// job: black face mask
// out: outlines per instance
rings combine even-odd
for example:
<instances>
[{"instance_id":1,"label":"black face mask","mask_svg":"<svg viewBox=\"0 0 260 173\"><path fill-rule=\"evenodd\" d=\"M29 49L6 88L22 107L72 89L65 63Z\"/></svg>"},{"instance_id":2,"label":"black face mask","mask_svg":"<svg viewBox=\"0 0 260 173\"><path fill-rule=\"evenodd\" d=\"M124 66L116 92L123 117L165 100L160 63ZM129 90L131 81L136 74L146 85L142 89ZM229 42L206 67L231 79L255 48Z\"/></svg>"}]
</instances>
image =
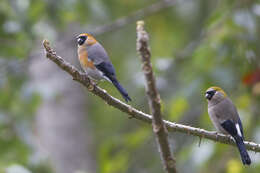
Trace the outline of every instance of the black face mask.
<instances>
[{"instance_id":1,"label":"black face mask","mask_svg":"<svg viewBox=\"0 0 260 173\"><path fill-rule=\"evenodd\" d=\"M211 100L214 95L214 94L217 92L213 90L211 91L207 91L205 95L205 98L209 100Z\"/></svg>"},{"instance_id":2,"label":"black face mask","mask_svg":"<svg viewBox=\"0 0 260 173\"><path fill-rule=\"evenodd\" d=\"M79 46L80 45L84 44L84 43L87 38L86 36L81 36L77 38L77 42Z\"/></svg>"}]
</instances>

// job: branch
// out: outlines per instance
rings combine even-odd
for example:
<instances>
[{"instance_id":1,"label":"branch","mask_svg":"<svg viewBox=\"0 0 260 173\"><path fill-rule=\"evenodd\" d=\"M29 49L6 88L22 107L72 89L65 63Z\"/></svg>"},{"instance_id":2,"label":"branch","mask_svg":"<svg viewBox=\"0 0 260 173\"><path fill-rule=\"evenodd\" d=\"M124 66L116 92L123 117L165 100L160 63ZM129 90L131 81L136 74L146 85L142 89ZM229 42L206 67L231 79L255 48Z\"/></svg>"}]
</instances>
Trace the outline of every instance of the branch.
<instances>
[{"instance_id":1,"label":"branch","mask_svg":"<svg viewBox=\"0 0 260 173\"><path fill-rule=\"evenodd\" d=\"M177 1L175 0L162 0L160 1L155 3L138 10L131 13L127 16L124 16L117 19L107 24L103 24L100 26L98 26L94 29L89 29L90 31L88 32L92 34L95 36L101 35L105 33L115 31L120 29L129 24L148 16L150 16L161 11L171 7L175 5ZM61 51L71 46L72 42L74 45L75 38L67 40L66 40L61 43L60 45L63 45ZM75 28L75 33L80 32L86 29L80 28L82 29L80 29ZM5 42L1 42L2 41L7 41L0 38L0 42L0 44ZM34 53L33 56L37 56L38 54L39 53ZM63 35L68 33L64 32ZM10 44L14 42L10 41Z\"/></svg>"},{"instance_id":2,"label":"branch","mask_svg":"<svg viewBox=\"0 0 260 173\"><path fill-rule=\"evenodd\" d=\"M176 4L176 0L163 0L165 1L160 1L146 7L142 9L136 11L125 17L120 18L109 24L106 24L102 26L97 27L93 32L90 32L94 35L98 35L102 34L106 32L110 32L121 28L126 25L130 23L132 23L145 17L154 14L172 6Z\"/></svg>"},{"instance_id":3,"label":"branch","mask_svg":"<svg viewBox=\"0 0 260 173\"><path fill-rule=\"evenodd\" d=\"M138 21L137 24L137 50L139 53L143 64L142 68L145 75L146 83L146 90L148 98L150 109L152 113L152 122L153 130L155 134L159 147L159 151L161 155L161 158L163 162L164 168L168 173L176 173L176 163L175 159L171 156L171 153L168 140L168 133L166 128L162 119L160 99L160 96L158 92L156 87L156 83L152 68L151 61L151 56L150 49L148 45L149 38L148 34L144 29L144 22L142 21Z\"/></svg>"},{"instance_id":4,"label":"branch","mask_svg":"<svg viewBox=\"0 0 260 173\"><path fill-rule=\"evenodd\" d=\"M62 58L56 54L56 53L50 46L48 41L44 39L43 43L46 53L46 57L55 63L63 70L70 74L74 80L80 83L86 87L93 94L98 96L102 99L108 104L119 110L128 114L130 118L134 118L150 124L152 123L152 116L134 108L131 106L111 96L104 90L97 86L90 80L86 74L78 71L75 67L71 65ZM197 136L201 138L206 138L216 142L218 142L235 146L235 143L231 137L226 135L215 132L206 131L206 130L185 125L179 124L164 120L164 123L169 131L175 131L183 133L190 135ZM249 142L245 141L245 144L248 150L251 150L256 152L260 152L260 145L253 142Z\"/></svg>"}]
</instances>

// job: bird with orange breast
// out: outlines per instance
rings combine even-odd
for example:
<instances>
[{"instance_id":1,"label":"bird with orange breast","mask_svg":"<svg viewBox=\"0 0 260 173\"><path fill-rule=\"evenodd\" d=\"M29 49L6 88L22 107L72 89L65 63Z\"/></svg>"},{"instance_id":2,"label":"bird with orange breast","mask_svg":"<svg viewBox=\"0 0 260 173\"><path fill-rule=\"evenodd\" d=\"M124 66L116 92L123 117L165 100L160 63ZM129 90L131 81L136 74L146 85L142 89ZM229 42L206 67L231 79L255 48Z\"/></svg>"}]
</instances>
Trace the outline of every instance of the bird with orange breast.
<instances>
[{"instance_id":1,"label":"bird with orange breast","mask_svg":"<svg viewBox=\"0 0 260 173\"><path fill-rule=\"evenodd\" d=\"M78 36L77 35L78 53L78 57L81 65L84 70L89 77L97 81L104 80L106 80L112 83L122 95L126 102L131 101L131 99L128 94L127 92L118 81L116 77L115 70L112 64L106 51L100 43L91 35L87 33L83 33Z\"/></svg>"}]
</instances>

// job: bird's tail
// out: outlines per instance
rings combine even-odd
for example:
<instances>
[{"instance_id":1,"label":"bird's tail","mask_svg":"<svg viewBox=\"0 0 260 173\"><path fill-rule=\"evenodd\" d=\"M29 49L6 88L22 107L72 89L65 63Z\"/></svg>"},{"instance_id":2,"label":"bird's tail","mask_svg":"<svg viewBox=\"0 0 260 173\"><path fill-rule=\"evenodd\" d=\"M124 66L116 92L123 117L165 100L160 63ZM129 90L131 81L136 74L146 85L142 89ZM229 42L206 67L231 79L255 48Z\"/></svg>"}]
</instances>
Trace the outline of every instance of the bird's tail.
<instances>
[{"instance_id":1,"label":"bird's tail","mask_svg":"<svg viewBox=\"0 0 260 173\"><path fill-rule=\"evenodd\" d=\"M115 79L111 80L113 84L118 90L121 94L125 100L126 102L131 101L131 99L128 94L127 92L121 85L117 80L118 79Z\"/></svg>"},{"instance_id":2,"label":"bird's tail","mask_svg":"<svg viewBox=\"0 0 260 173\"><path fill-rule=\"evenodd\" d=\"M241 156L241 159L244 165L246 164L249 165L251 164L251 161L250 156L249 156L243 141L243 138L239 136L237 136L233 138L235 139L235 140Z\"/></svg>"}]
</instances>

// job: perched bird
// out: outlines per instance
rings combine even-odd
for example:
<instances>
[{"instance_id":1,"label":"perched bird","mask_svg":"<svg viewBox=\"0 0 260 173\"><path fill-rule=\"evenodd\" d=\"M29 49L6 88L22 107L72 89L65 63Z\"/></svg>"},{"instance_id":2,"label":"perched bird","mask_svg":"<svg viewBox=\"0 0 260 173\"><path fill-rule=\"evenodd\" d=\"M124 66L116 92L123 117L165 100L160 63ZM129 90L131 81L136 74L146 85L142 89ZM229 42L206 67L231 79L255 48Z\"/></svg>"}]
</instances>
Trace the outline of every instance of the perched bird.
<instances>
[{"instance_id":1,"label":"perched bird","mask_svg":"<svg viewBox=\"0 0 260 173\"><path fill-rule=\"evenodd\" d=\"M236 108L225 92L219 87L214 86L207 89L205 96L208 101L208 111L210 118L214 125L217 130L225 134L227 134L231 135L234 139L240 153L243 164L251 165L251 160L245 147L244 142L243 127Z\"/></svg>"},{"instance_id":2,"label":"perched bird","mask_svg":"<svg viewBox=\"0 0 260 173\"><path fill-rule=\"evenodd\" d=\"M78 51L78 56L80 63L82 67L89 77L97 81L104 79L111 82L117 89L121 94L125 100L126 102L131 101L131 99L128 94L127 92L121 85L118 81L116 77L115 70L110 60L106 51L100 43L91 35L87 33L83 33L78 36L77 35Z\"/></svg>"}]
</instances>

